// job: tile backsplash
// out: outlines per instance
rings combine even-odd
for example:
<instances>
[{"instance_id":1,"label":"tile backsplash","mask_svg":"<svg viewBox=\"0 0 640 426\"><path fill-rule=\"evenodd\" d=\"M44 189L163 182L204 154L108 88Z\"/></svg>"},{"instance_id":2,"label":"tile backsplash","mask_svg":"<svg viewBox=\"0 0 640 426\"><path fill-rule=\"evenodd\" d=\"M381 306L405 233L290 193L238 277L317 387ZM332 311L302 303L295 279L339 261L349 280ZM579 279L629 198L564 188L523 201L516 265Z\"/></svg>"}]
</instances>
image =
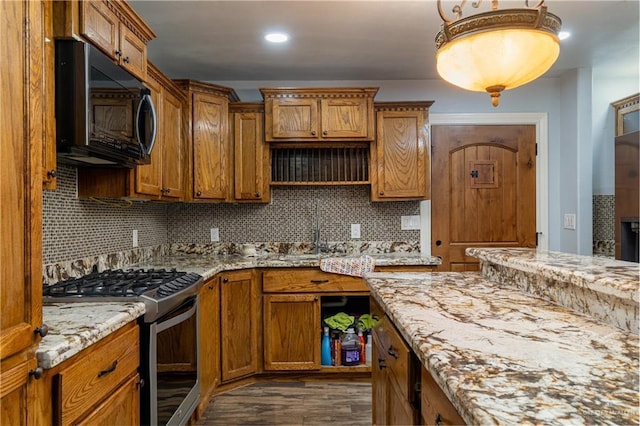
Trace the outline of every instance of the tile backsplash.
<instances>
[{"instance_id":1,"label":"tile backsplash","mask_svg":"<svg viewBox=\"0 0 640 426\"><path fill-rule=\"evenodd\" d=\"M290 187L274 187L270 204L224 204L135 202L127 208L103 205L94 201L77 198L77 169L58 164L58 190L43 192L43 260L44 264L130 250L132 246L132 231L137 228L140 247L157 246L169 243L210 243L210 228L219 228L220 242L311 242L317 207L322 242L350 241L351 223L360 224L361 238L353 242L377 241L412 242L420 241L419 230L400 230L400 221L402 215L420 215L419 201L372 203L369 199L370 186ZM123 200L108 200L117 205L124 205Z\"/></svg>"},{"instance_id":2,"label":"tile backsplash","mask_svg":"<svg viewBox=\"0 0 640 426\"><path fill-rule=\"evenodd\" d=\"M615 254L615 195L593 195L593 254L613 257Z\"/></svg>"}]
</instances>

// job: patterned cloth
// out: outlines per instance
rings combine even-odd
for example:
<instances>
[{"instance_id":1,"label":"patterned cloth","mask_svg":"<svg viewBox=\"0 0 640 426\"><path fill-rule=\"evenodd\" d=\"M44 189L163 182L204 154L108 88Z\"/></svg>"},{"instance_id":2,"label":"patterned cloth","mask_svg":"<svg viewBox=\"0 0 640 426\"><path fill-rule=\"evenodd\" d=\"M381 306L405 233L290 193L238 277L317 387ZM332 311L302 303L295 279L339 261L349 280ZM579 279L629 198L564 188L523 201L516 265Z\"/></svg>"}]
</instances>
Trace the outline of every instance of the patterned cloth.
<instances>
[{"instance_id":1,"label":"patterned cloth","mask_svg":"<svg viewBox=\"0 0 640 426\"><path fill-rule=\"evenodd\" d=\"M375 261L371 256L363 255L357 258L329 258L321 259L320 264L320 269L326 272L362 277L365 273L373 271L375 266Z\"/></svg>"}]
</instances>

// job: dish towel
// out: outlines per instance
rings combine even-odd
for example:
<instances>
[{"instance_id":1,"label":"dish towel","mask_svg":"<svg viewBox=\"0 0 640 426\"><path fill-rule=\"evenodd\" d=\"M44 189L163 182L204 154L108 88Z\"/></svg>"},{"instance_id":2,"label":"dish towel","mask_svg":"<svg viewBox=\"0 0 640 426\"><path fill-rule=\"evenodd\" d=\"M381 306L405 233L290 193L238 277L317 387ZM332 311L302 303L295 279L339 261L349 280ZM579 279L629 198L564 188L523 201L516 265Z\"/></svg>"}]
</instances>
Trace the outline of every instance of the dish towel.
<instances>
[{"instance_id":1,"label":"dish towel","mask_svg":"<svg viewBox=\"0 0 640 426\"><path fill-rule=\"evenodd\" d=\"M374 270L375 262L371 256L363 255L357 258L326 258L320 260L320 268L322 271L339 274L361 277L366 273Z\"/></svg>"}]
</instances>

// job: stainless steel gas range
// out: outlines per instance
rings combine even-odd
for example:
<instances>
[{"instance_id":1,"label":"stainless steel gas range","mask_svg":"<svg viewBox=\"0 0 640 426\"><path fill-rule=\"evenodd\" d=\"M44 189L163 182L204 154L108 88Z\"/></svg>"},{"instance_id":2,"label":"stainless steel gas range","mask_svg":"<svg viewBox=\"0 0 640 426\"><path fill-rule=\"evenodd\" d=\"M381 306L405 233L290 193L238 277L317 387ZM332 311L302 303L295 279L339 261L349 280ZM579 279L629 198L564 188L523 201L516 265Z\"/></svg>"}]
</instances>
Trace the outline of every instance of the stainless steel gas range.
<instances>
[{"instance_id":1,"label":"stainless steel gas range","mask_svg":"<svg viewBox=\"0 0 640 426\"><path fill-rule=\"evenodd\" d=\"M65 280L43 288L44 300L60 302L81 301L111 302L120 301L139 301L145 303L146 313L139 320L141 335L140 374L144 382L141 397L141 422L145 425L182 425L186 423L197 406L199 395L198 373L199 369L198 348L198 288L203 279L199 274L161 269L151 269L107 270L100 272L94 269L92 273L81 278Z\"/></svg>"}]
</instances>

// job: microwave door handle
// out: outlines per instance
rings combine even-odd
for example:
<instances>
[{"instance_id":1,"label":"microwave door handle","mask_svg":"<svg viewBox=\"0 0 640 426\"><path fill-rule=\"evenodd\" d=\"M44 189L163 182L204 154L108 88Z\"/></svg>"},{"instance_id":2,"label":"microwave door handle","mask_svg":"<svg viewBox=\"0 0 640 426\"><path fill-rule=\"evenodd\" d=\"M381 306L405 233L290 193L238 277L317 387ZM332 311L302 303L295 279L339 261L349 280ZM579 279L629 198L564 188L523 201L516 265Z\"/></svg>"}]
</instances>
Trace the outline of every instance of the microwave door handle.
<instances>
[{"instance_id":1,"label":"microwave door handle","mask_svg":"<svg viewBox=\"0 0 640 426\"><path fill-rule=\"evenodd\" d=\"M156 138L157 132L157 117L155 108L151 96L148 94L144 94L138 106L136 116L136 123L139 123L143 103L147 101L151 109L152 117L153 128L149 146L145 148L140 137L140 133L136 131L138 142L142 150L146 155L150 155L154 146Z\"/></svg>"}]
</instances>

